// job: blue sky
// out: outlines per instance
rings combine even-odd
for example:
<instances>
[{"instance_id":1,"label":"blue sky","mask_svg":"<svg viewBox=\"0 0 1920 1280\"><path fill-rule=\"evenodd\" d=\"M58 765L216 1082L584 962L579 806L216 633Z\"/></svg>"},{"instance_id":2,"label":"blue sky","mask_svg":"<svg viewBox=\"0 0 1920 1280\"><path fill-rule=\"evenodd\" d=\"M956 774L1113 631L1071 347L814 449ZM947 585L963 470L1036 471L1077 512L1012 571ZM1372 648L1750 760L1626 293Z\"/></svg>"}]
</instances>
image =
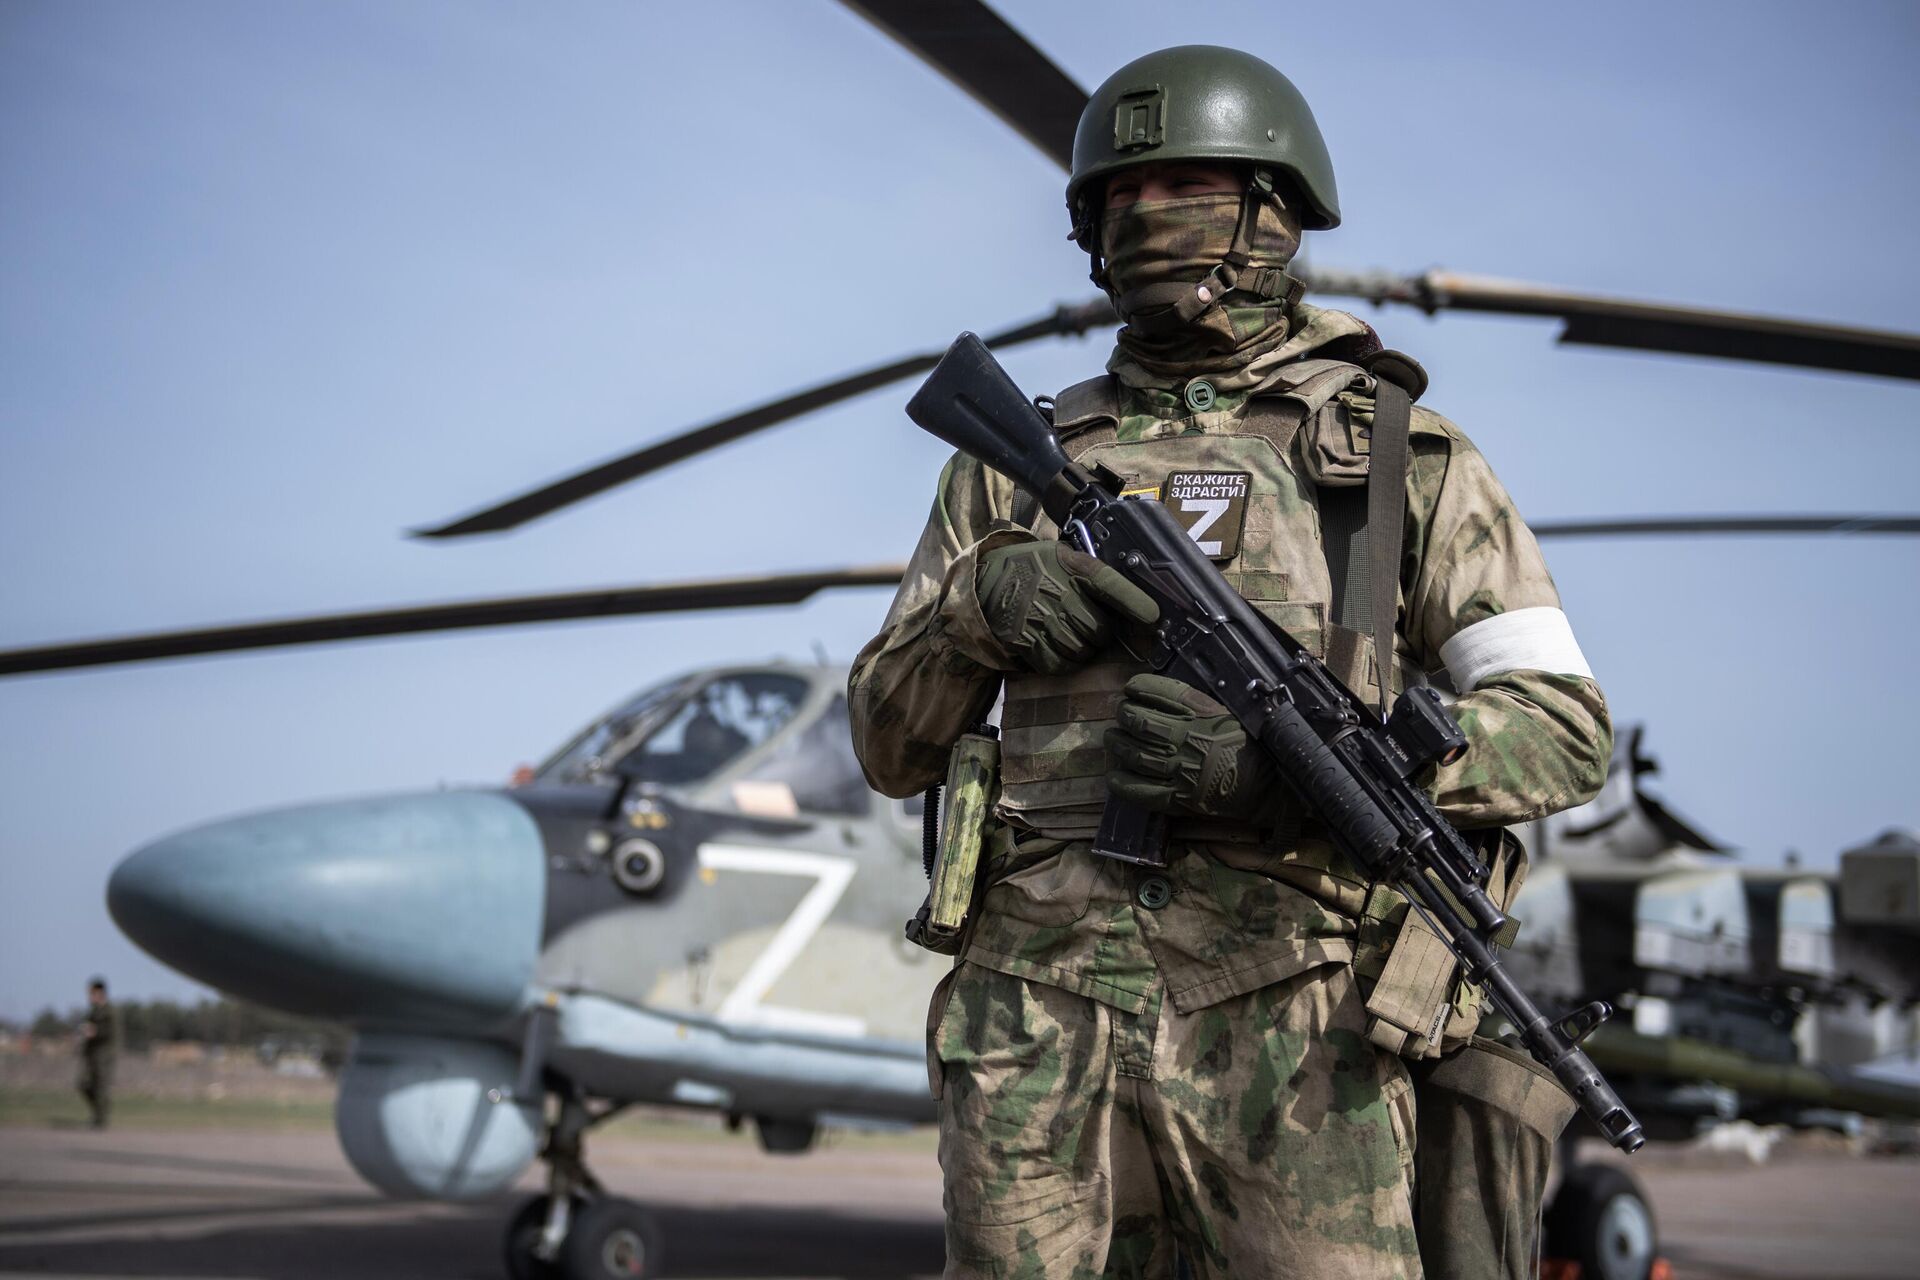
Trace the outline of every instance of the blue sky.
<instances>
[{"instance_id":1,"label":"blue sky","mask_svg":"<svg viewBox=\"0 0 1920 1280\"><path fill-rule=\"evenodd\" d=\"M0 9L0 646L352 607L900 559L917 536L943 450L898 413L909 387L881 391L504 537L430 546L400 535L634 445L852 367L1016 320L1089 292L1049 162L838 4L734 0L709 4L11 3ZM1291 5L1004 2L1003 11L1085 86L1150 48L1185 42L1237 43L1282 67L1313 102L1335 158L1347 223L1307 244L1326 265L1470 270L1630 295L1920 330L1912 210L1920 206L1920 12L1905 3L1369 6L1364 26ZM0 1016L73 1001L96 969L131 996L190 992L111 928L101 890L115 860L156 835L219 816L309 799L500 779L634 687L712 659L852 654L877 625L887 594L864 590L787 609L403 640L0 681ZM1889 825L1919 826L1910 638L1920 629L1920 544L1890 538L1549 544L1549 560L1618 720L1645 720L1674 804L1760 861L1794 848L1816 865ZM1367 314L1434 374L1428 401L1473 434L1531 517L1684 512L1911 510L1920 507L1920 388L1890 381L1555 347L1539 322ZM1026 348L1007 363L1036 392L1097 371L1105 346L1086 340Z\"/></svg>"}]
</instances>

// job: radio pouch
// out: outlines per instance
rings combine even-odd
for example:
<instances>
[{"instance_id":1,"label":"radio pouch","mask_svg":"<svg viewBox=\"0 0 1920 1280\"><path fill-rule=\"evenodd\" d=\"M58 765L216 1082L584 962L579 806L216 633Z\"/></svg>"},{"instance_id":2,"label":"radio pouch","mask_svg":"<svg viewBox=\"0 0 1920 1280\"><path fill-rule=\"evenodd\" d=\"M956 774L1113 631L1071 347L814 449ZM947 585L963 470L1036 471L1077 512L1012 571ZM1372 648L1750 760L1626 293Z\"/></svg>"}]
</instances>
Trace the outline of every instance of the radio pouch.
<instances>
[{"instance_id":1,"label":"radio pouch","mask_svg":"<svg viewBox=\"0 0 1920 1280\"><path fill-rule=\"evenodd\" d=\"M998 798L1000 746L992 726L983 726L960 737L952 749L944 792L945 808L926 901L906 927L907 940L940 954L957 955L974 900L982 851Z\"/></svg>"}]
</instances>

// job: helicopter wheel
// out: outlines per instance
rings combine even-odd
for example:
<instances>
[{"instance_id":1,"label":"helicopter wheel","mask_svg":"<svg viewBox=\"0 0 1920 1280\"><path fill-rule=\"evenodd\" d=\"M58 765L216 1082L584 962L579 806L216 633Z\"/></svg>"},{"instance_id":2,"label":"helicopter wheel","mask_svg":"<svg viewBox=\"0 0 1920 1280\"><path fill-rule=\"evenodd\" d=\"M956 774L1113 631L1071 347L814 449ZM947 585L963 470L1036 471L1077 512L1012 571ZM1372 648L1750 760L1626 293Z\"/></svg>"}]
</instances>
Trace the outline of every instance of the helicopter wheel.
<instances>
[{"instance_id":1,"label":"helicopter wheel","mask_svg":"<svg viewBox=\"0 0 1920 1280\"><path fill-rule=\"evenodd\" d=\"M548 1214L549 1196L535 1196L523 1203L510 1220L503 1239L507 1273L511 1280L562 1280L563 1274L559 1262L541 1258L536 1251L544 1231ZM576 1198L572 1207L575 1216L584 1210L584 1202Z\"/></svg>"},{"instance_id":2,"label":"helicopter wheel","mask_svg":"<svg viewBox=\"0 0 1920 1280\"><path fill-rule=\"evenodd\" d=\"M1614 1166L1593 1164L1568 1169L1544 1219L1546 1256L1575 1262L1582 1280L1649 1280L1658 1259L1658 1233L1645 1192L1631 1175Z\"/></svg>"},{"instance_id":3,"label":"helicopter wheel","mask_svg":"<svg viewBox=\"0 0 1920 1280\"><path fill-rule=\"evenodd\" d=\"M562 1266L557 1276L569 1280L642 1280L660 1275L663 1262L662 1234L654 1218L636 1203L618 1198L605 1198L588 1203L578 1215L562 1249Z\"/></svg>"}]
</instances>

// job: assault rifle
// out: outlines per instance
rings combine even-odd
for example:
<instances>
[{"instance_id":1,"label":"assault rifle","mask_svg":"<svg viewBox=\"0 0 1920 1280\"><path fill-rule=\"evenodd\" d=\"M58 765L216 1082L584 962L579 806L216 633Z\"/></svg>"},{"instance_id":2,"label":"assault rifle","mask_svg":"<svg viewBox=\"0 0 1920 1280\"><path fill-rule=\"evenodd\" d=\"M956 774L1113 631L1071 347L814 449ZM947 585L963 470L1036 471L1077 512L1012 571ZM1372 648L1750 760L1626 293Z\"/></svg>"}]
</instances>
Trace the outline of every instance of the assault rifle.
<instances>
[{"instance_id":1,"label":"assault rifle","mask_svg":"<svg viewBox=\"0 0 1920 1280\"><path fill-rule=\"evenodd\" d=\"M1431 689L1409 690L1384 722L1296 640L1245 601L1160 502L1121 495L1122 479L1099 465L1091 472L1068 459L1046 421L974 334L962 333L906 408L913 422L1034 494L1067 539L1124 575L1154 599L1160 609L1151 664L1219 700L1271 757L1289 786L1317 813L1356 868L1371 879L1389 884L1425 915L1459 961L1466 979L1481 986L1536 1060L1553 1072L1611 1144L1629 1153L1644 1144L1642 1128L1580 1046L1580 1040L1613 1011L1596 1001L1556 1022L1548 1019L1502 968L1493 942L1508 920L1483 889L1489 868L1411 780L1426 765L1464 750L1464 736ZM1095 850L1127 861L1158 864L1160 835L1146 815L1109 800Z\"/></svg>"}]
</instances>

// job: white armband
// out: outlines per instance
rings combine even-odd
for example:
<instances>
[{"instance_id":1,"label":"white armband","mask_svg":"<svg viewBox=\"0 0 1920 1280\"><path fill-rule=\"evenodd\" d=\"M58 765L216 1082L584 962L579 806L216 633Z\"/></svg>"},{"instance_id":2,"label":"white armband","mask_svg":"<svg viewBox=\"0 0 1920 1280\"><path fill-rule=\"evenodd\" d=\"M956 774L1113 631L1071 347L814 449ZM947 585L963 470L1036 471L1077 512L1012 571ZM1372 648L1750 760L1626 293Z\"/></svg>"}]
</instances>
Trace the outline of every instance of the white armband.
<instances>
[{"instance_id":1,"label":"white armband","mask_svg":"<svg viewBox=\"0 0 1920 1280\"><path fill-rule=\"evenodd\" d=\"M1456 689L1464 695L1489 677L1515 670L1537 670L1553 674L1576 675L1590 680L1594 677L1562 609L1551 607L1530 607L1499 614L1466 627L1442 644L1440 654Z\"/></svg>"}]
</instances>

